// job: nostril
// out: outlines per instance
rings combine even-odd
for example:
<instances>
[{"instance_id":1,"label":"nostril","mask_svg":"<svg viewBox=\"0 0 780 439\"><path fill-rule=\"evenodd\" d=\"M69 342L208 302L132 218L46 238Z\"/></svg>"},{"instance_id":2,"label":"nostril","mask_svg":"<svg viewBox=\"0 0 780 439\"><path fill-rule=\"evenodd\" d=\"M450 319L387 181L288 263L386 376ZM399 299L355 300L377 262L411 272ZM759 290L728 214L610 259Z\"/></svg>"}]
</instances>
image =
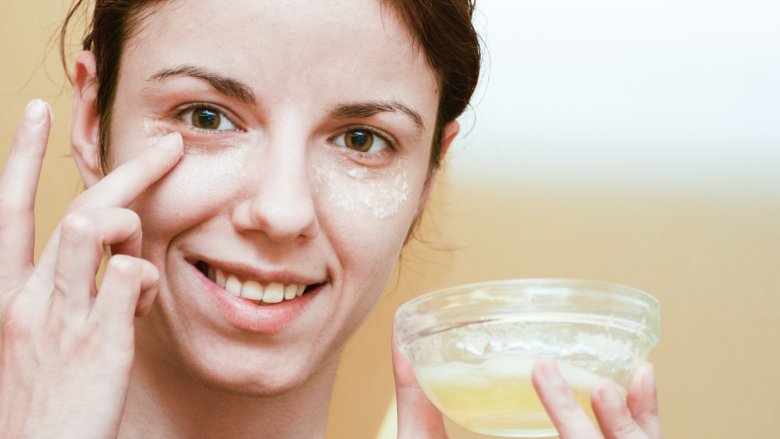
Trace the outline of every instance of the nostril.
<instances>
[{"instance_id":1,"label":"nostril","mask_svg":"<svg viewBox=\"0 0 780 439\"><path fill-rule=\"evenodd\" d=\"M273 188L267 187L238 204L234 209L231 216L231 220L236 230L240 232L259 232L265 234L270 240L281 243L315 238L318 233L318 227L317 214L311 194L302 188L293 184L282 188Z\"/></svg>"}]
</instances>

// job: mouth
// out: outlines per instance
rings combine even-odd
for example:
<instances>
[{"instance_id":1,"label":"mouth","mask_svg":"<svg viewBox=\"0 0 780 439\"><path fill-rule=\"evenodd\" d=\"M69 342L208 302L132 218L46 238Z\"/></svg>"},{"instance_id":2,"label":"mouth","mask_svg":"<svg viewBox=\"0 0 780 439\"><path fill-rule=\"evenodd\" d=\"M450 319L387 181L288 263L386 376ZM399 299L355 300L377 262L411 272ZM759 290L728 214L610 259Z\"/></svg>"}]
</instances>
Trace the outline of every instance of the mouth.
<instances>
[{"instance_id":1,"label":"mouth","mask_svg":"<svg viewBox=\"0 0 780 439\"><path fill-rule=\"evenodd\" d=\"M323 283L302 284L288 283L281 281L264 281L248 278L210 265L206 262L201 260L194 264L199 271L212 282L222 288L234 297L240 297L259 305L271 305L294 300L320 287Z\"/></svg>"}]
</instances>

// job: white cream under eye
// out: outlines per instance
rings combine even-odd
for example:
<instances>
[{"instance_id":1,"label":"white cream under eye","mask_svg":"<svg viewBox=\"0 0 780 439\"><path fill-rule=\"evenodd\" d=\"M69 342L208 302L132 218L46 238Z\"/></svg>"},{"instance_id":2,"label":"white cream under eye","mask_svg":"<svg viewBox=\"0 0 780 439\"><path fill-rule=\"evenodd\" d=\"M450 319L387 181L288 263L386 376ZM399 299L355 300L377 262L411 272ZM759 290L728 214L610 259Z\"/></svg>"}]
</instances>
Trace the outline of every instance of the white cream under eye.
<instances>
[{"instance_id":1,"label":"white cream under eye","mask_svg":"<svg viewBox=\"0 0 780 439\"><path fill-rule=\"evenodd\" d=\"M400 160L393 162L389 167L378 169L370 169L360 166L346 169L342 167L329 164L313 167L313 190L315 194L322 193L330 206L336 207L351 214L360 215L369 215L377 219L382 220L393 217L402 211L411 198L411 184L406 169L407 164Z\"/></svg>"}]
</instances>

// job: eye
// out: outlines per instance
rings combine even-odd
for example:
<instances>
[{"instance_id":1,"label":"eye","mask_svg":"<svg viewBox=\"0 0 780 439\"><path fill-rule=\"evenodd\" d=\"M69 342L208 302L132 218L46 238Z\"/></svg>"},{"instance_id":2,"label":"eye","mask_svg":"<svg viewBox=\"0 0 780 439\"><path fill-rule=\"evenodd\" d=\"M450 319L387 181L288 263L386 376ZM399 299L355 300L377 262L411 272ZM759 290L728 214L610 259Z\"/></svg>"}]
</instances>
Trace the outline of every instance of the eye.
<instances>
[{"instance_id":1,"label":"eye","mask_svg":"<svg viewBox=\"0 0 780 439\"><path fill-rule=\"evenodd\" d=\"M178 117L186 124L190 125L196 129L208 131L233 131L237 128L222 111L216 108L201 104L185 108L179 112Z\"/></svg>"},{"instance_id":2,"label":"eye","mask_svg":"<svg viewBox=\"0 0 780 439\"><path fill-rule=\"evenodd\" d=\"M364 128L353 128L335 137L333 141L337 145L345 147L358 152L372 154L377 154L392 146L387 139L383 136L370 129Z\"/></svg>"}]
</instances>

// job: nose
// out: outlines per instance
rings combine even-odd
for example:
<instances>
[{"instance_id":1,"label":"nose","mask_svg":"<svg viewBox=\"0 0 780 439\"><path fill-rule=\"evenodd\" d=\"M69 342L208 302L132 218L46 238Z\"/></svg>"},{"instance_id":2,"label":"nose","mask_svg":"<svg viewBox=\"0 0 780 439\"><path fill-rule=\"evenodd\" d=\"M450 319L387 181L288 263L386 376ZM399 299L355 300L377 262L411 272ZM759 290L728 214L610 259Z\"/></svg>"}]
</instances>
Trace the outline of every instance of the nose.
<instances>
[{"instance_id":1,"label":"nose","mask_svg":"<svg viewBox=\"0 0 780 439\"><path fill-rule=\"evenodd\" d=\"M236 230L245 233L262 233L271 241L284 243L314 238L318 234L319 226L307 168L305 148L276 148L270 146L261 149L263 157L246 162L246 195L233 210L231 219Z\"/></svg>"}]
</instances>

